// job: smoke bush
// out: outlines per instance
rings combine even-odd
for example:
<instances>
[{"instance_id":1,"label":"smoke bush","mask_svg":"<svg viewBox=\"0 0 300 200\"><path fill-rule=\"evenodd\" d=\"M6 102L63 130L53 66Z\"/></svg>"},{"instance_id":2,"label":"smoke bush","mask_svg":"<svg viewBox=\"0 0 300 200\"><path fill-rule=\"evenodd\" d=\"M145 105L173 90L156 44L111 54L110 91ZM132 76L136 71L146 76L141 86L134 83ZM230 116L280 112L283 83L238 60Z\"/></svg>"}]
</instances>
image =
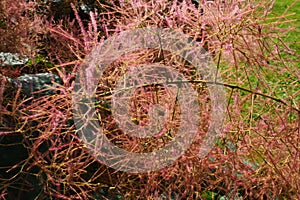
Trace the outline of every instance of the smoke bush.
<instances>
[{"instance_id":1,"label":"smoke bush","mask_svg":"<svg viewBox=\"0 0 300 200\"><path fill-rule=\"evenodd\" d=\"M27 35L21 30L24 39L33 39L42 32L46 39L38 42L45 45L43 48L50 62L54 63L55 67L47 69L59 75L64 83L49 88L55 91L55 95L42 95L38 98L22 98L20 91L9 91L17 94L13 99L8 92L1 92L0 139L18 136L27 156L20 162L12 166L4 166L6 175L0 175L0 197L11 199L21 198L28 191L35 191L38 199L43 199L47 196L56 199L106 199L118 198L127 199L217 199L221 198L234 199L295 199L299 198L299 170L300 84L299 69L294 61L295 52L284 43L281 37L291 29L279 28L280 23L292 23L287 20L285 15L271 16L273 1L234 0L230 1L198 1L180 0L171 1L163 0L157 1L130 0L126 1L97 1L93 3L86 1L66 5L72 14L66 16L46 17L42 13L31 17L21 15L17 22L31 29L32 33ZM199 131L190 148L170 166L158 171L140 174L135 174L118 171L106 166L89 153L79 137L73 121L72 93L75 75L82 66L83 60L96 46L107 39L125 31L148 26L167 28L185 33L190 38L211 55L226 88L227 111L223 131L214 148L203 158L199 158L198 154L209 123L211 107L211 101L206 84L200 81L202 77L195 77L192 66L169 52L150 49L128 53L122 56L107 68L100 82L106 82L105 87L99 83L96 95L99 102L95 107L106 136L116 145L132 152L149 152L163 147L175 137L180 122L178 105L172 105L165 97L172 94L163 89L153 92L154 86L136 91L132 101L133 120L137 124L149 123L148 108L157 99L164 104L173 106L176 113L168 125L169 134L161 134L159 138L142 139L131 137L122 132L113 117L110 105L112 101L111 90L122 75L130 70L130 66L153 63L161 63L168 65L182 73L191 83L198 94L201 110ZM5 11L5 21L10 12L14 13L17 9L4 7L2 2L1 9ZM80 10L84 5L94 9L87 14ZM25 13L30 12L32 3L24 5ZM17 197L13 192L15 187L19 189ZM18 29L6 35L20 33ZM14 4L7 0L7 5ZM9 27L6 31L12 31Z\"/></svg>"}]
</instances>

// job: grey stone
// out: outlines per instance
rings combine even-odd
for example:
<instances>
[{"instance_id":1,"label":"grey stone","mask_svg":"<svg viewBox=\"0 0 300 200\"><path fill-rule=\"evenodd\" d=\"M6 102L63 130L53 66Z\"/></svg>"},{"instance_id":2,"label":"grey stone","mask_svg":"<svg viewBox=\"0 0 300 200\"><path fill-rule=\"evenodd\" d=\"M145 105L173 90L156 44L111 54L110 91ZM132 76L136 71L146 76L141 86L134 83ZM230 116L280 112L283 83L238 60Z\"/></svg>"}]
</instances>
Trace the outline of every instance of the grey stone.
<instances>
[{"instance_id":1,"label":"grey stone","mask_svg":"<svg viewBox=\"0 0 300 200\"><path fill-rule=\"evenodd\" d=\"M8 65L12 66L19 65L23 65L27 63L29 59L29 58L26 57L16 53L10 53L0 52L0 66L8 66Z\"/></svg>"}]
</instances>

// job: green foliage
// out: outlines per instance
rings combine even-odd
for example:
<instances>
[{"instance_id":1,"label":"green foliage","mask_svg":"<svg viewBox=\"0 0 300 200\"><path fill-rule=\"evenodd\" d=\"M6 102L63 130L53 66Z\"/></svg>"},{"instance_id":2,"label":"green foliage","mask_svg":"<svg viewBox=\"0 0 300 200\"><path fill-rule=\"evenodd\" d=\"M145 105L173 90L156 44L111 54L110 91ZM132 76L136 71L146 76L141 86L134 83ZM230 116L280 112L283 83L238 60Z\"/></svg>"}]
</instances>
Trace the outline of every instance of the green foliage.
<instances>
[{"instance_id":1,"label":"green foliage","mask_svg":"<svg viewBox=\"0 0 300 200\"><path fill-rule=\"evenodd\" d=\"M54 63L47 61L47 60L44 56L40 55L37 55L35 58L31 59L28 60L27 65L30 67L39 65L37 66L39 66L43 68L48 69L52 68L56 65Z\"/></svg>"},{"instance_id":2,"label":"green foliage","mask_svg":"<svg viewBox=\"0 0 300 200\"><path fill-rule=\"evenodd\" d=\"M220 195L214 192L210 191L204 191L201 195L201 197L205 199L206 200L213 200L220 199Z\"/></svg>"}]
</instances>

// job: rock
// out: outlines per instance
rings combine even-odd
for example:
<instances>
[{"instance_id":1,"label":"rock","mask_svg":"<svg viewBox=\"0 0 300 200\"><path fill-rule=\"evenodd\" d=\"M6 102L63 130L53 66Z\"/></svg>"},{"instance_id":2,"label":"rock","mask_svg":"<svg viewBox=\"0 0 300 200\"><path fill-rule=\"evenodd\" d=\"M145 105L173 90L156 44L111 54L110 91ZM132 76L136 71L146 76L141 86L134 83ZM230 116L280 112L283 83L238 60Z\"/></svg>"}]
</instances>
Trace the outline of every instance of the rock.
<instances>
[{"instance_id":1,"label":"rock","mask_svg":"<svg viewBox=\"0 0 300 200\"><path fill-rule=\"evenodd\" d=\"M17 88L21 87L21 89L22 93L28 96L31 96L33 92L36 92L45 89L50 86L53 86L53 83L57 83L61 84L63 83L60 77L57 75L49 73L39 73L37 74L26 74L15 79L7 80L10 81L13 85L13 86ZM51 90L46 90L43 94L52 94L55 92Z\"/></svg>"},{"instance_id":2,"label":"rock","mask_svg":"<svg viewBox=\"0 0 300 200\"><path fill-rule=\"evenodd\" d=\"M54 83L62 84L63 82L59 76L54 74L48 73L39 73L37 74L26 74L22 76L20 76L14 79L0 75L1 79L5 78L6 82L8 82L10 86L14 88L15 89L21 88L21 93L29 97L33 95L34 91L35 92L42 90L46 90L42 92L37 96L44 95L49 95L54 94L54 91L50 89L48 90L47 91L47 87L53 86L53 82ZM36 98L37 94L34 95Z\"/></svg>"},{"instance_id":3,"label":"rock","mask_svg":"<svg viewBox=\"0 0 300 200\"><path fill-rule=\"evenodd\" d=\"M23 65L27 63L29 59L30 58L27 58L16 53L8 53L0 52L0 66L8 66L8 65L12 66L19 65Z\"/></svg>"}]
</instances>

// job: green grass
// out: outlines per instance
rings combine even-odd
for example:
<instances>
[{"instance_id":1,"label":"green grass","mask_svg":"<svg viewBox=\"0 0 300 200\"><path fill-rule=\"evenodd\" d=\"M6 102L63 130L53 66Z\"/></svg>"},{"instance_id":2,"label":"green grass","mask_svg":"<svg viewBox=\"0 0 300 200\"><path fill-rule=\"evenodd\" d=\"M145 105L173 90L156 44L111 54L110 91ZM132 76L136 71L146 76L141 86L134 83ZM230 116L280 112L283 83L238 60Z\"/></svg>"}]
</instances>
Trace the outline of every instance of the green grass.
<instances>
[{"instance_id":1,"label":"green grass","mask_svg":"<svg viewBox=\"0 0 300 200\"><path fill-rule=\"evenodd\" d=\"M297 64L299 69L300 67L299 59L300 49L300 11L299 13L300 7L300 0L276 0L273 8L271 16L279 16L283 14L287 16L284 20L293 20L292 22L279 25L280 28L292 28L292 30L282 37L283 41L287 43L290 48L296 51L295 56L288 55L287 56L296 60L296 66ZM290 77L290 75L287 71L282 77L269 77L269 80L272 81L272 79L279 78L281 79L279 83L280 87L278 87L276 93L279 98L286 98L285 94L286 95L290 96L296 91L300 90L300 81L297 82L296 77ZM292 81L295 84L291 91L289 91L290 85ZM297 95L295 100L298 101L300 100L300 95ZM282 56L286 57L286 55Z\"/></svg>"},{"instance_id":2,"label":"green grass","mask_svg":"<svg viewBox=\"0 0 300 200\"><path fill-rule=\"evenodd\" d=\"M300 42L300 36L299 32L300 28L300 1L298 0L276 0L276 1L273 8L273 14L271 15L276 16L281 15L281 14L286 12L287 18L289 20L296 20L291 23L282 25L280 27L286 28L290 28L294 27L294 30L288 32L288 34L283 38L285 42L287 42L291 48L296 50L296 51L299 56L300 50L300 45L299 40Z\"/></svg>"}]
</instances>

